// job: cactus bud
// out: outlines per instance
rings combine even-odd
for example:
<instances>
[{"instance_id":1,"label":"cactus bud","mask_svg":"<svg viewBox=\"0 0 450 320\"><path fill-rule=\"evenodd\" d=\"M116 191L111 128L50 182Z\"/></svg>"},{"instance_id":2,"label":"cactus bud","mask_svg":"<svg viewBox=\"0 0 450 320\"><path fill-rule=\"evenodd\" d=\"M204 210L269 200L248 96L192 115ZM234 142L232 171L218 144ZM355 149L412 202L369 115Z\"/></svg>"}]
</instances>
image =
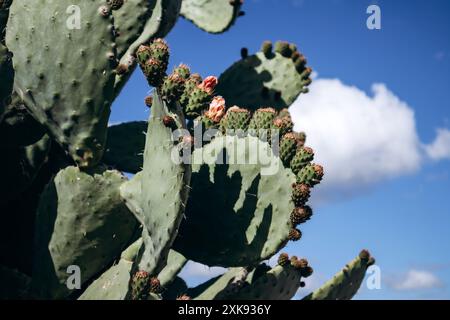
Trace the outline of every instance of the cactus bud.
<instances>
[{"instance_id":1,"label":"cactus bud","mask_svg":"<svg viewBox=\"0 0 450 320\"><path fill-rule=\"evenodd\" d=\"M111 7L112 10L118 10L123 6L124 2L124 0L108 0L108 2L107 2Z\"/></svg>"},{"instance_id":2,"label":"cactus bud","mask_svg":"<svg viewBox=\"0 0 450 320\"><path fill-rule=\"evenodd\" d=\"M150 280L150 292L153 293L158 294L162 292L162 288L160 282L156 277L152 277Z\"/></svg>"},{"instance_id":3,"label":"cactus bud","mask_svg":"<svg viewBox=\"0 0 450 320\"><path fill-rule=\"evenodd\" d=\"M275 51L279 53L283 56L289 58L291 57L293 52L292 51L289 43L284 41L277 41L275 45Z\"/></svg>"},{"instance_id":4,"label":"cactus bud","mask_svg":"<svg viewBox=\"0 0 450 320\"><path fill-rule=\"evenodd\" d=\"M305 166L298 172L297 177L297 182L305 184L311 187L315 186L315 185L320 183L323 177L324 173L323 167L319 165L314 164L310 164Z\"/></svg>"},{"instance_id":5,"label":"cactus bud","mask_svg":"<svg viewBox=\"0 0 450 320\"><path fill-rule=\"evenodd\" d=\"M131 299L134 300L145 300L148 296L148 295L150 288L150 276L148 272L144 271L137 271L132 278L131 283Z\"/></svg>"},{"instance_id":6,"label":"cactus bud","mask_svg":"<svg viewBox=\"0 0 450 320\"><path fill-rule=\"evenodd\" d=\"M178 299L175 300L184 300L188 301L186 300L191 300L191 297L185 294L182 295L176 298Z\"/></svg>"},{"instance_id":7,"label":"cactus bud","mask_svg":"<svg viewBox=\"0 0 450 320\"><path fill-rule=\"evenodd\" d=\"M173 129L177 126L176 125L174 118L170 116L166 115L165 117L164 115L163 122L164 126L169 128Z\"/></svg>"},{"instance_id":8,"label":"cactus bud","mask_svg":"<svg viewBox=\"0 0 450 320\"><path fill-rule=\"evenodd\" d=\"M146 106L150 108L152 107L153 101L153 97L149 95L149 96L146 97L144 101Z\"/></svg>"},{"instance_id":9,"label":"cactus bud","mask_svg":"<svg viewBox=\"0 0 450 320\"><path fill-rule=\"evenodd\" d=\"M308 200L310 196L310 189L308 185L299 183L295 183L293 186L292 200L296 206L303 206Z\"/></svg>"},{"instance_id":10,"label":"cactus bud","mask_svg":"<svg viewBox=\"0 0 450 320\"><path fill-rule=\"evenodd\" d=\"M297 229L292 229L289 231L288 238L288 239L295 242L296 241L300 240L300 239L302 235L301 231Z\"/></svg>"},{"instance_id":11,"label":"cactus bud","mask_svg":"<svg viewBox=\"0 0 450 320\"><path fill-rule=\"evenodd\" d=\"M289 257L287 253L281 253L279 256L278 261L278 265L282 266L286 265L289 261Z\"/></svg>"},{"instance_id":12,"label":"cactus bud","mask_svg":"<svg viewBox=\"0 0 450 320\"><path fill-rule=\"evenodd\" d=\"M175 73L170 74L164 81L161 87L161 91L162 97L168 101L170 103L179 100L184 91L185 87L185 81L179 73L173 72Z\"/></svg>"},{"instance_id":13,"label":"cactus bud","mask_svg":"<svg viewBox=\"0 0 450 320\"><path fill-rule=\"evenodd\" d=\"M185 80L189 79L190 75L191 76L190 72L190 68L185 64L181 64L173 70L173 73L179 74L179 76Z\"/></svg>"},{"instance_id":14,"label":"cactus bud","mask_svg":"<svg viewBox=\"0 0 450 320\"><path fill-rule=\"evenodd\" d=\"M224 134L227 130L231 135L234 132L239 131L238 135L245 135L245 132L248 128L251 118L251 114L249 110L242 108L237 107L239 106L234 106L229 109L224 117L221 122L221 129Z\"/></svg>"},{"instance_id":15,"label":"cactus bud","mask_svg":"<svg viewBox=\"0 0 450 320\"><path fill-rule=\"evenodd\" d=\"M244 47L242 48L241 49L241 57L242 59L246 59L248 56L248 49Z\"/></svg>"},{"instance_id":16,"label":"cactus bud","mask_svg":"<svg viewBox=\"0 0 450 320\"><path fill-rule=\"evenodd\" d=\"M311 148L307 147L303 147L299 149L298 149L290 164L290 168L292 169L293 173L297 175L301 170L303 168L311 162L314 158L314 152Z\"/></svg>"},{"instance_id":17,"label":"cactus bud","mask_svg":"<svg viewBox=\"0 0 450 320\"><path fill-rule=\"evenodd\" d=\"M298 207L294 208L292 212L291 211L290 219L293 226L296 226L302 223L304 223L310 219L312 215L312 209L308 206L304 206L302 207Z\"/></svg>"},{"instance_id":18,"label":"cactus bud","mask_svg":"<svg viewBox=\"0 0 450 320\"><path fill-rule=\"evenodd\" d=\"M359 258L362 260L368 262L371 257L371 256L368 250L364 249L359 253Z\"/></svg>"},{"instance_id":19,"label":"cactus bud","mask_svg":"<svg viewBox=\"0 0 450 320\"><path fill-rule=\"evenodd\" d=\"M268 58L273 54L272 52L273 46L271 42L269 41L264 41L262 45L261 50L266 57Z\"/></svg>"}]
</instances>

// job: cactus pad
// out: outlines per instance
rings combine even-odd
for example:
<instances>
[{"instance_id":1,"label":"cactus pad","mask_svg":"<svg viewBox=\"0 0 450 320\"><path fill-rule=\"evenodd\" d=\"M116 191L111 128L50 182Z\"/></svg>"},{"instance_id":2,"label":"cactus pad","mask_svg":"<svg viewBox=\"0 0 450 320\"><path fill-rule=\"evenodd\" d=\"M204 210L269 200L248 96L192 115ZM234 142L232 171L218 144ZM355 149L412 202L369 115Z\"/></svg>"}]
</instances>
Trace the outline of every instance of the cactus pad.
<instances>
[{"instance_id":1,"label":"cactus pad","mask_svg":"<svg viewBox=\"0 0 450 320\"><path fill-rule=\"evenodd\" d=\"M226 31L232 26L239 15L242 2L241 0L183 0L181 10L181 15L188 20L192 22L200 28L209 33L221 33Z\"/></svg>"},{"instance_id":2,"label":"cactus pad","mask_svg":"<svg viewBox=\"0 0 450 320\"><path fill-rule=\"evenodd\" d=\"M298 56L303 57L297 51L293 51L291 56L286 56L286 52L280 53L280 51L271 52L259 52L254 55L247 57L235 63L222 74L219 79L219 83L216 89L217 93L223 96L229 105L236 105L255 110L261 106L271 106L279 110L287 107L291 105L301 93L307 92L307 87L311 82L310 77L311 69L299 64L296 60Z\"/></svg>"},{"instance_id":3,"label":"cactus pad","mask_svg":"<svg viewBox=\"0 0 450 320\"><path fill-rule=\"evenodd\" d=\"M177 128L185 128L185 122L180 108L176 105L170 107L161 99L159 94L155 92L151 116L149 122L144 155L144 167L141 174L136 176L121 188L121 194L127 203L133 203L134 213L143 226L143 238L144 244L138 270L143 270L153 275L158 274L166 264L167 256L180 224L188 194L188 187L190 179L190 166L181 163L177 163L173 157L173 151L177 146L177 141L173 141L173 129L166 126L163 121L166 116L173 118L176 123ZM134 191L138 189L141 184L140 195Z\"/></svg>"},{"instance_id":4,"label":"cactus pad","mask_svg":"<svg viewBox=\"0 0 450 320\"><path fill-rule=\"evenodd\" d=\"M201 149L196 149L193 156L194 162L190 196L185 212L186 218L182 223L174 248L189 259L211 266L217 265L226 267L258 264L262 260L268 259L286 244L290 226L289 216L294 207L291 197L291 186L296 178L289 169L284 169L278 158L271 155L264 166L262 159L256 159L249 165L249 158L259 153L271 154L270 146L254 137L241 138L224 136L215 138L212 142ZM227 164L216 164L216 159L227 159ZM244 164L240 164L236 159L246 159ZM196 161L203 158L204 162Z\"/></svg>"},{"instance_id":5,"label":"cactus pad","mask_svg":"<svg viewBox=\"0 0 450 320\"><path fill-rule=\"evenodd\" d=\"M346 265L343 270L339 272L330 280L314 292L304 298L306 300L349 300L354 296L361 285L366 273L367 268L375 263L375 261L365 249L359 255L359 256Z\"/></svg>"},{"instance_id":6,"label":"cactus pad","mask_svg":"<svg viewBox=\"0 0 450 320\"><path fill-rule=\"evenodd\" d=\"M105 143L107 124L113 98L114 78L116 62L114 29L111 13L103 0L39 0L31 2L26 0L15 0L11 6L6 37L7 46L14 55L13 62L15 73L15 89L27 105L37 120L46 126L53 137L68 150L73 159L82 167L91 167L101 159ZM65 11L74 4L81 9L80 29L70 23L70 15Z\"/></svg>"},{"instance_id":7,"label":"cactus pad","mask_svg":"<svg viewBox=\"0 0 450 320\"><path fill-rule=\"evenodd\" d=\"M67 267L71 265L79 265L81 272L81 282L84 283L107 266L118 256L130 240L136 228L136 222L133 216L122 202L119 193L119 188L126 178L116 171L106 171L98 167L93 173L81 172L77 167L68 167L58 173L42 194L37 214L35 250L35 264L33 270L33 290L41 297L63 298L71 293L65 283L68 277Z\"/></svg>"}]
</instances>

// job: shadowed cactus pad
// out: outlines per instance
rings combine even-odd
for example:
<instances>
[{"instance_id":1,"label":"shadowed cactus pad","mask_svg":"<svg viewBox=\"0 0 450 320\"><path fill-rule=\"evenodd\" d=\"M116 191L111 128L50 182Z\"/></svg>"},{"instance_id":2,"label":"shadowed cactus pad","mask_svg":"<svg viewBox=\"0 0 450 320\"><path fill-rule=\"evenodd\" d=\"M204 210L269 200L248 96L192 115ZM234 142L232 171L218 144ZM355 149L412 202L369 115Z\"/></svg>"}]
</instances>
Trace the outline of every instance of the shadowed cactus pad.
<instances>
[{"instance_id":1,"label":"shadowed cactus pad","mask_svg":"<svg viewBox=\"0 0 450 320\"><path fill-rule=\"evenodd\" d=\"M145 144L145 135L148 125L146 121L134 121L136 122L131 122L114 125L108 128L108 132L107 143L103 160L105 164L109 165L118 170L130 173L136 173L142 169L143 163L143 155Z\"/></svg>"},{"instance_id":2,"label":"shadowed cactus pad","mask_svg":"<svg viewBox=\"0 0 450 320\"><path fill-rule=\"evenodd\" d=\"M133 216L121 200L119 193L119 188L126 178L116 171L109 171L99 168L90 173L81 172L77 167L68 167L60 172L46 188L41 197L37 215L37 222L35 248L35 264L33 270L33 290L40 298L63 298L72 293L66 285L68 276L67 267L73 265L79 266L81 273L81 283L85 283L115 259L129 242L136 229L136 222Z\"/></svg>"},{"instance_id":3,"label":"shadowed cactus pad","mask_svg":"<svg viewBox=\"0 0 450 320\"><path fill-rule=\"evenodd\" d=\"M288 56L276 46L277 50L273 53L266 45L263 52L259 52L254 55L249 56L235 63L222 74L219 79L219 84L217 88L217 93L223 96L229 104L240 106L254 110L263 106L271 106L279 110L287 107L294 102L298 95L307 91L307 87L311 82L310 78L311 70L298 62L299 57L304 57L297 51L292 51L292 56Z\"/></svg>"},{"instance_id":4,"label":"shadowed cactus pad","mask_svg":"<svg viewBox=\"0 0 450 320\"><path fill-rule=\"evenodd\" d=\"M277 157L269 156L265 165L259 164L238 164L237 159L248 159L250 155L256 156L258 147L269 153L269 145L254 137L241 138L233 137L217 137L214 141L204 147L194 151L194 160L203 156L204 162L194 162L190 196L185 212L186 218L182 223L174 248L188 258L208 265L233 266L252 265L269 258L285 245L290 228L289 216L294 207L291 197L291 185L296 179L289 169L285 169ZM215 159L227 159L225 164L216 164Z\"/></svg>"},{"instance_id":5,"label":"shadowed cactus pad","mask_svg":"<svg viewBox=\"0 0 450 320\"><path fill-rule=\"evenodd\" d=\"M306 300L350 300L356 293L364 279L367 268L374 264L375 260L372 258L367 250L362 250L359 256L346 265L343 270L339 272L330 280L314 292L304 298Z\"/></svg>"}]
</instances>

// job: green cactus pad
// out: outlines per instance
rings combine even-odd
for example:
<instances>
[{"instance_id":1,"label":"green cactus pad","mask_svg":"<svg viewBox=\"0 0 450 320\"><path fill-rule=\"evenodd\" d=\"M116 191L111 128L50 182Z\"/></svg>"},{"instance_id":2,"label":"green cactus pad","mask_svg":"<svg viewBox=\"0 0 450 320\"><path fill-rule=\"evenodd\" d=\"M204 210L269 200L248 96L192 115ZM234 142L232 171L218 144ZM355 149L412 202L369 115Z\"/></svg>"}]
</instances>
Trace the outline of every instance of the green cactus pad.
<instances>
[{"instance_id":1,"label":"green cactus pad","mask_svg":"<svg viewBox=\"0 0 450 320\"><path fill-rule=\"evenodd\" d=\"M0 165L5 168L7 168L2 175L2 179L0 181L1 196L0 203L5 203L17 197L32 184L41 167L45 162L50 149L51 142L49 137L46 135L35 143L28 146L20 147L0 148L1 155L0 159Z\"/></svg>"},{"instance_id":2,"label":"green cactus pad","mask_svg":"<svg viewBox=\"0 0 450 320\"><path fill-rule=\"evenodd\" d=\"M118 256L130 240L137 227L136 222L133 216L122 202L119 193L119 188L126 178L117 171L108 171L101 168L96 168L95 172L89 173L81 172L77 167L68 167L59 172L46 188L41 197L37 215L35 249L35 263L33 269L33 288L35 293L42 298L62 298L72 293L67 287L65 282L68 278L67 267L73 265L79 266L81 271L81 282L84 283L106 267Z\"/></svg>"},{"instance_id":3,"label":"green cactus pad","mask_svg":"<svg viewBox=\"0 0 450 320\"><path fill-rule=\"evenodd\" d=\"M184 256L174 250L170 250L168 256L167 260L167 264L162 271L158 274L158 278L160 281L162 287L168 288L171 283L175 280L177 275L186 264L187 260Z\"/></svg>"},{"instance_id":4,"label":"green cactus pad","mask_svg":"<svg viewBox=\"0 0 450 320\"><path fill-rule=\"evenodd\" d=\"M222 74L219 79L219 83L216 89L217 94L223 96L229 105L235 105L254 110L263 106L269 106L280 110L291 105L301 93L307 92L307 86L311 81L309 77L311 70L308 68L297 68L293 58L284 56L278 52L271 52L266 55L262 52L259 52L254 55L250 56L235 63Z\"/></svg>"},{"instance_id":5,"label":"green cactus pad","mask_svg":"<svg viewBox=\"0 0 450 320\"><path fill-rule=\"evenodd\" d=\"M155 276L164 268L170 248L175 237L183 214L188 194L191 171L190 166L182 163L177 163L180 159L172 157L178 141L174 141L172 129L164 124L165 117L171 117L175 123L177 128L185 128L185 123L181 109L177 104L173 105L169 108L156 91L153 101L152 114L149 120L148 131L144 155L144 167L141 174L136 175L132 180L121 188L121 194L136 216L144 227L143 234L144 245L139 265L139 270L144 270ZM141 191L136 192L141 184Z\"/></svg>"},{"instance_id":6,"label":"green cactus pad","mask_svg":"<svg viewBox=\"0 0 450 320\"><path fill-rule=\"evenodd\" d=\"M186 294L192 298L196 300L218 300L225 299L232 292L234 288L234 284L240 281L244 280L248 273L246 268L239 267L237 268L231 268L221 276L218 276L207 281L206 282L188 290Z\"/></svg>"},{"instance_id":7,"label":"green cactus pad","mask_svg":"<svg viewBox=\"0 0 450 320\"><path fill-rule=\"evenodd\" d=\"M286 244L290 228L289 216L294 207L291 197L291 186L296 178L289 169L285 169L278 157L273 156L269 145L254 137L243 138L223 136L215 138L212 142L201 149L195 149L193 156L193 172L190 197L185 211L186 219L182 222L178 236L174 244L174 249L183 254L187 258L211 266L229 266L256 265L261 261L269 258ZM228 164L216 164L216 159L228 159ZM269 155L268 158L252 158L259 154ZM244 165L233 159L246 159Z\"/></svg>"},{"instance_id":8,"label":"green cactus pad","mask_svg":"<svg viewBox=\"0 0 450 320\"><path fill-rule=\"evenodd\" d=\"M136 122L131 122L114 125L108 128L108 134L106 147L103 160L104 163L111 166L120 171L131 173L136 173L142 169L143 163L143 153L145 145L145 134L148 125L146 121L134 121Z\"/></svg>"},{"instance_id":9,"label":"green cactus pad","mask_svg":"<svg viewBox=\"0 0 450 320\"><path fill-rule=\"evenodd\" d=\"M12 92L13 86L13 80L14 74L12 66L12 62L8 51L6 47L0 43L0 80L1 78L0 87L0 119L1 121L6 106L8 103L9 98Z\"/></svg>"},{"instance_id":10,"label":"green cactus pad","mask_svg":"<svg viewBox=\"0 0 450 320\"><path fill-rule=\"evenodd\" d=\"M276 266L266 273L253 278L249 285L243 287L234 295L228 296L227 299L240 300L289 300L293 298L300 286L301 278L301 272L288 263L284 266L278 265Z\"/></svg>"},{"instance_id":11,"label":"green cactus pad","mask_svg":"<svg viewBox=\"0 0 450 320\"><path fill-rule=\"evenodd\" d=\"M237 0L232 1L228 0L183 0L181 10L181 15L188 20L192 22L201 29L210 33L222 33L229 29L233 25L239 14L241 6L241 1Z\"/></svg>"},{"instance_id":12,"label":"green cactus pad","mask_svg":"<svg viewBox=\"0 0 450 320\"><path fill-rule=\"evenodd\" d=\"M117 10L113 11L115 29L117 34L116 40L117 50L117 56L121 58L140 36L143 32L147 22L152 15L153 10L156 4L156 0L128 0L123 2L123 5Z\"/></svg>"},{"instance_id":13,"label":"green cactus pad","mask_svg":"<svg viewBox=\"0 0 450 320\"><path fill-rule=\"evenodd\" d=\"M11 6L6 37L7 46L13 54L13 63L15 71L15 90L23 99L37 120L46 126L51 134L66 149L81 168L94 166L101 159L105 143L107 126L113 94L116 60L113 20L105 0L38 0L31 2L27 0L15 0ZM65 12L73 5L79 6L81 17L80 29L70 22L76 21L76 9L72 15Z\"/></svg>"},{"instance_id":14,"label":"green cactus pad","mask_svg":"<svg viewBox=\"0 0 450 320\"><path fill-rule=\"evenodd\" d=\"M346 265L344 269L336 274L334 277L314 292L304 298L304 300L349 300L356 294L364 279L367 268L375 263L375 261L367 251L363 250L359 256Z\"/></svg>"},{"instance_id":15,"label":"green cactus pad","mask_svg":"<svg viewBox=\"0 0 450 320\"><path fill-rule=\"evenodd\" d=\"M129 286L133 263L138 253L138 251L142 244L142 240L139 239L125 250L122 254L118 263L114 265L105 272L88 287L79 298L79 300L124 300L127 298L129 291Z\"/></svg>"}]
</instances>

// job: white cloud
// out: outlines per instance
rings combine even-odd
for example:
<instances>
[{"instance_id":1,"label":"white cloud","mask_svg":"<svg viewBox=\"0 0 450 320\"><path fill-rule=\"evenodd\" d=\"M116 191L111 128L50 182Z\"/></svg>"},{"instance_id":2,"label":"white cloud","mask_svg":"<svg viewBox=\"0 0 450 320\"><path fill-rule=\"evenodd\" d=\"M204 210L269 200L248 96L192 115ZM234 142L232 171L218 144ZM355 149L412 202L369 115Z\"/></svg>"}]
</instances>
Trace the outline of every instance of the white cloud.
<instances>
[{"instance_id":1,"label":"white cloud","mask_svg":"<svg viewBox=\"0 0 450 320\"><path fill-rule=\"evenodd\" d=\"M301 96L290 109L296 125L295 130L307 132L307 145L313 147L316 154L315 161L325 166L325 179L317 191L320 200L345 196L385 179L413 172L420 168L421 162L421 145L416 130L414 114L412 108L402 101L383 84L376 84L372 86L373 96L369 96L363 91L353 86L344 85L339 79L322 79L318 78L310 87L310 93Z\"/></svg>"},{"instance_id":2,"label":"white cloud","mask_svg":"<svg viewBox=\"0 0 450 320\"><path fill-rule=\"evenodd\" d=\"M435 275L428 271L412 269L408 271L404 277L399 281L392 283L392 287L397 290L409 290L426 289L440 287L442 286L442 282Z\"/></svg>"},{"instance_id":3,"label":"white cloud","mask_svg":"<svg viewBox=\"0 0 450 320\"><path fill-rule=\"evenodd\" d=\"M426 154L433 160L450 159L450 130L446 129L437 129L437 135L434 141L429 145L425 146Z\"/></svg>"},{"instance_id":4,"label":"white cloud","mask_svg":"<svg viewBox=\"0 0 450 320\"><path fill-rule=\"evenodd\" d=\"M190 261L189 261L180 273L180 276L188 278L189 277L203 278L206 280L222 274L226 271L226 269L221 267L209 267L205 265L196 262Z\"/></svg>"}]
</instances>

